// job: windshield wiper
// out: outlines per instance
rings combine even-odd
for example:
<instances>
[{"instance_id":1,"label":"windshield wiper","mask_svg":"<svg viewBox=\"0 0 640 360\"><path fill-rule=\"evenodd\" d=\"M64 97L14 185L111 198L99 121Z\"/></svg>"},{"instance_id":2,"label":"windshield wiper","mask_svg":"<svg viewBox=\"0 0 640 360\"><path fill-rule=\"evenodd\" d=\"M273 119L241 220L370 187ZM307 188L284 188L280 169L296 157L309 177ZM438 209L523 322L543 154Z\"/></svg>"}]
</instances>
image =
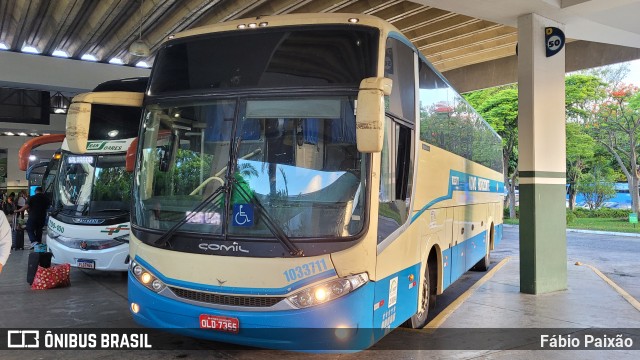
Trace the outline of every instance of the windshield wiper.
<instances>
[{"instance_id":1,"label":"windshield wiper","mask_svg":"<svg viewBox=\"0 0 640 360\"><path fill-rule=\"evenodd\" d=\"M286 250L293 256L300 257L304 256L303 251L294 244L276 221L271 216L253 192L249 193L239 183L235 176L236 169L239 156L239 150L241 141L241 137L235 137L231 151L227 175L227 184L232 184L229 190L238 189L244 200L252 204L263 214L266 226L269 230L281 243ZM232 191L228 191L226 195L226 214L230 214Z\"/></svg>"},{"instance_id":2,"label":"windshield wiper","mask_svg":"<svg viewBox=\"0 0 640 360\"><path fill-rule=\"evenodd\" d=\"M260 212L265 220L265 224L272 233L283 245L289 251L290 255L300 257L304 256L303 250L299 248L292 242L284 231L276 221L272 218L270 214L254 193L248 193L244 187L240 185L237 179L233 178L232 181L234 185L234 189L239 190L240 195L248 202L255 206Z\"/></svg>"},{"instance_id":3,"label":"windshield wiper","mask_svg":"<svg viewBox=\"0 0 640 360\"><path fill-rule=\"evenodd\" d=\"M164 247L168 244L170 245L170 239L180 227L186 223L199 212L214 201L217 197L219 195L224 192L227 192L227 185L220 185L214 192L208 196L202 201L187 215L183 217L180 221L175 224L155 241L154 241L153 245Z\"/></svg>"},{"instance_id":4,"label":"windshield wiper","mask_svg":"<svg viewBox=\"0 0 640 360\"><path fill-rule=\"evenodd\" d=\"M110 208L108 209L104 209L94 210L90 211L94 213L109 212L127 212L130 210L126 209Z\"/></svg>"}]
</instances>

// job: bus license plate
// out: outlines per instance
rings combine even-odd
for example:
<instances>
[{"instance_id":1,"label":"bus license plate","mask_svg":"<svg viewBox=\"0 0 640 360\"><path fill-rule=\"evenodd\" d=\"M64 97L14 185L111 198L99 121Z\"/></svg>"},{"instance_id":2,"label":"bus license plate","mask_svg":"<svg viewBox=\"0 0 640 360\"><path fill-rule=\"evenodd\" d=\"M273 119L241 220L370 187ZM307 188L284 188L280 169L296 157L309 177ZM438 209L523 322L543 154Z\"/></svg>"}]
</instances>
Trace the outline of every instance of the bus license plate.
<instances>
[{"instance_id":1,"label":"bus license plate","mask_svg":"<svg viewBox=\"0 0 640 360\"><path fill-rule=\"evenodd\" d=\"M77 262L77 267L80 268L91 269L95 269L95 262L94 260L86 259L78 259Z\"/></svg>"},{"instance_id":2,"label":"bus license plate","mask_svg":"<svg viewBox=\"0 0 640 360\"><path fill-rule=\"evenodd\" d=\"M216 316L205 314L201 314L199 320L200 318L200 329L207 329L235 333L239 333L239 322L237 318L228 317L220 316Z\"/></svg>"}]
</instances>

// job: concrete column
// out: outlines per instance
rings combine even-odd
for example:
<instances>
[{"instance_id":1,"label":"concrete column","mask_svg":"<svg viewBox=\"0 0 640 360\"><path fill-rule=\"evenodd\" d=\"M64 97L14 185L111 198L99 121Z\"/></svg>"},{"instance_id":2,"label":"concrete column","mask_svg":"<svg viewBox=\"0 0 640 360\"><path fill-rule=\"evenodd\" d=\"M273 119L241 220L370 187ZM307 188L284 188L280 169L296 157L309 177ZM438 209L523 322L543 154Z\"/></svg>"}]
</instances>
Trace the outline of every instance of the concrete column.
<instances>
[{"instance_id":1,"label":"concrete column","mask_svg":"<svg viewBox=\"0 0 640 360\"><path fill-rule=\"evenodd\" d=\"M535 14L528 14L518 17L518 34L519 146L520 256L520 289L522 293L537 294L567 289L566 221L565 212L566 157L565 116L565 50L546 58L545 49L545 27L550 26L564 28L561 24Z\"/></svg>"}]
</instances>

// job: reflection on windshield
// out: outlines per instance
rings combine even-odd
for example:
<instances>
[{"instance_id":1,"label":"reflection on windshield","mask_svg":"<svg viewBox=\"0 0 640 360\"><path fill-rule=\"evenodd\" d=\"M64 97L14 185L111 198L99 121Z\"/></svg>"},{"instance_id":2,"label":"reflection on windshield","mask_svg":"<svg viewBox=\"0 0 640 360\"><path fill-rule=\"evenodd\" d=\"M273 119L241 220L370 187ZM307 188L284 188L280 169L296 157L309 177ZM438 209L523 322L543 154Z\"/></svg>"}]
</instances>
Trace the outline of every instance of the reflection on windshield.
<instances>
[{"instance_id":1,"label":"reflection on windshield","mask_svg":"<svg viewBox=\"0 0 640 360\"><path fill-rule=\"evenodd\" d=\"M187 216L187 220L178 231L212 234L273 238L264 216L243 194L253 196L273 221L280 225L287 236L295 238L342 237L358 234L363 226L365 161L355 146L355 120L353 114L353 99L345 97L235 101L231 100L217 101L204 104L183 104L149 107L144 116L144 130L141 168L137 174L134 192L138 197L133 222L143 227L166 231ZM194 213L193 209L222 184L232 188L229 195L219 197ZM237 161L233 166L234 184L227 181L231 141L239 138ZM167 169L162 167L163 162L171 163Z\"/></svg>"},{"instance_id":2,"label":"reflection on windshield","mask_svg":"<svg viewBox=\"0 0 640 360\"><path fill-rule=\"evenodd\" d=\"M78 156L66 153L63 157L63 161L58 178L58 189L55 208L69 215L84 216L107 216L128 211L131 198L131 174L127 173L124 167L125 163L124 155Z\"/></svg>"}]
</instances>

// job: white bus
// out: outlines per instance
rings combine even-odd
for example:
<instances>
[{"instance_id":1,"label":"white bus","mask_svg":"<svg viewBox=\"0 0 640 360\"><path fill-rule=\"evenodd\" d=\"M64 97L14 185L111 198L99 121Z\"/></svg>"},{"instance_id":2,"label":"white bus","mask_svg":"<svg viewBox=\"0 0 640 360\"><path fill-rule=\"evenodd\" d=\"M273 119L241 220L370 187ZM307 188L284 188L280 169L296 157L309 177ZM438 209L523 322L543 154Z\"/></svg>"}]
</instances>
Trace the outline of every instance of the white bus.
<instances>
[{"instance_id":1,"label":"white bus","mask_svg":"<svg viewBox=\"0 0 640 360\"><path fill-rule=\"evenodd\" d=\"M53 254L53 263L67 263L80 268L101 270L126 271L129 265L129 221L131 202L131 173L125 170L125 154L138 134L143 94L147 84L147 78L132 78L105 82L96 87L92 92L78 95L73 98L68 114L67 137L80 130L70 125L80 113L91 118L91 126L85 131L88 140L81 150L74 148L66 140L62 143L60 165L53 192L52 211L48 221L47 244Z\"/></svg>"}]
</instances>

